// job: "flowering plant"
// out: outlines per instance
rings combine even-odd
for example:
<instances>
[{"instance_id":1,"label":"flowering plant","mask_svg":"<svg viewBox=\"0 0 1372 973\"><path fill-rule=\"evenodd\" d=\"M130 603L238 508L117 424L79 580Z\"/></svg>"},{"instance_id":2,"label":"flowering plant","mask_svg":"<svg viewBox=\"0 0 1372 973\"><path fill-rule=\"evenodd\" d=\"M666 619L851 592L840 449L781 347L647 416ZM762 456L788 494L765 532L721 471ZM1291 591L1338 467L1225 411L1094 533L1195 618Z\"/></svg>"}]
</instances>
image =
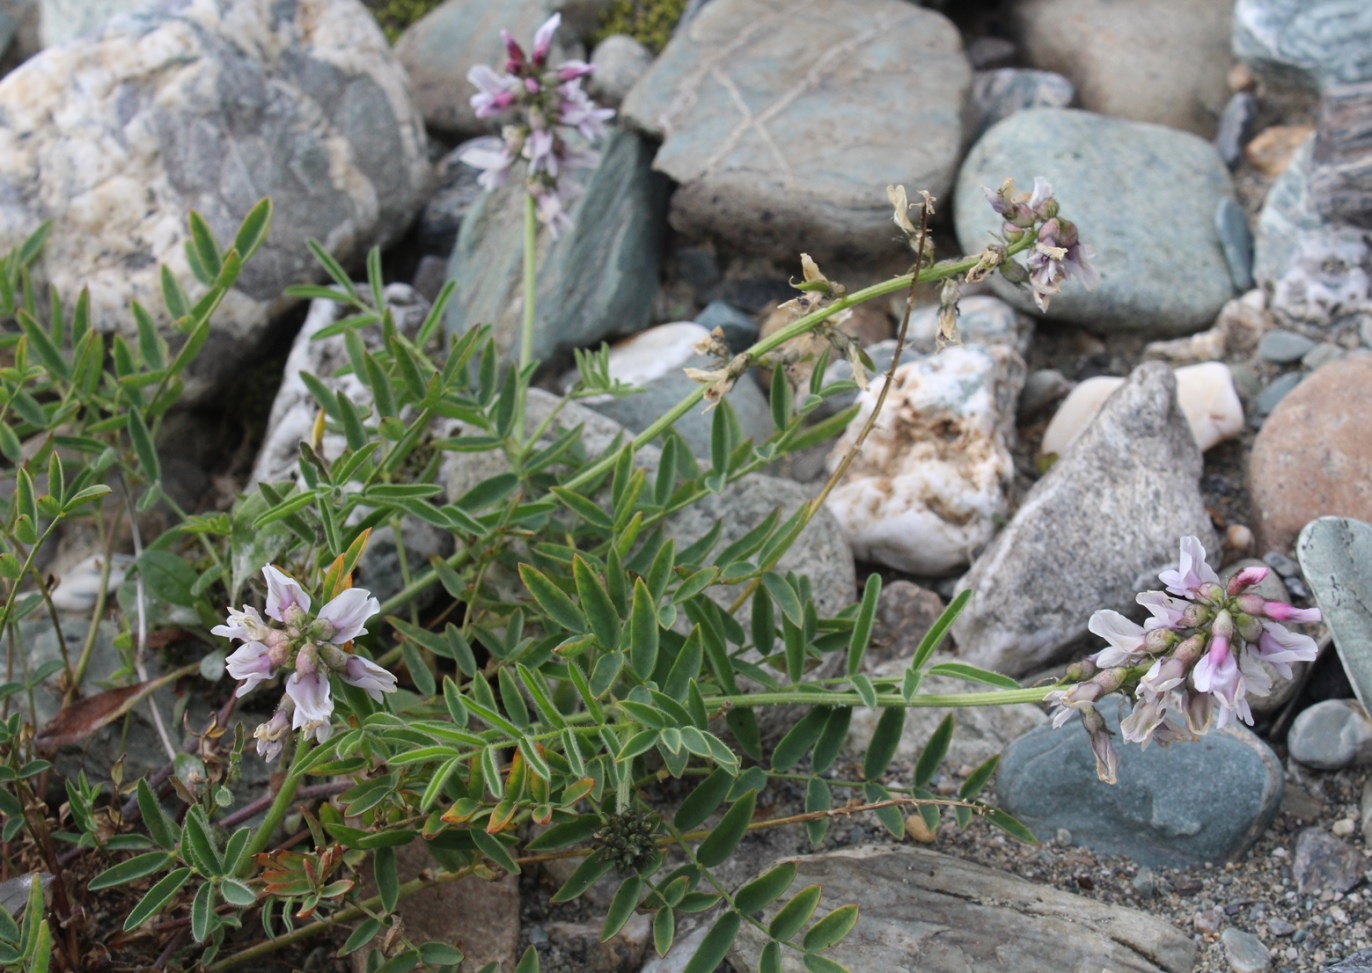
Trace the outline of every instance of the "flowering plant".
<instances>
[{"instance_id":1,"label":"flowering plant","mask_svg":"<svg viewBox=\"0 0 1372 973\"><path fill-rule=\"evenodd\" d=\"M1091 741L1100 780L1115 783L1118 758L1095 704L1112 692L1134 700L1132 711L1120 724L1123 739L1143 746L1193 740L1213 727L1221 728L1235 720L1253 724L1249 696L1268 696L1273 685L1265 665L1284 678L1292 677L1291 663L1314 660L1318 648L1310 637L1287 629L1282 622L1311 623L1321 620L1318 608L1301 609L1248 592L1270 574L1266 566L1241 569L1225 584L1208 564L1200 539L1189 536L1181 538L1179 566L1158 575L1166 590L1141 592L1135 599L1151 616L1141 625L1110 609L1094 612L1087 627L1110 644L1068 670L1076 684L1050 692L1046 698L1055 708L1054 725L1061 727L1074 712L1080 712Z\"/></svg>"}]
</instances>

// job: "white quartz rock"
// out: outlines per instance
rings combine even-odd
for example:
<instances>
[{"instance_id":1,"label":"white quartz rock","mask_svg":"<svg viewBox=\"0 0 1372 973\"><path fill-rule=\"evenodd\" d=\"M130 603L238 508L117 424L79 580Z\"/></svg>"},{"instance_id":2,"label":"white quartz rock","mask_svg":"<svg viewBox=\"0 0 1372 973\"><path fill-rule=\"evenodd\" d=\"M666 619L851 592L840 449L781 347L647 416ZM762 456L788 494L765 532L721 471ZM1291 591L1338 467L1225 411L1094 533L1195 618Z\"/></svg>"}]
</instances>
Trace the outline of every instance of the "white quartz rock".
<instances>
[{"instance_id":1,"label":"white quartz rock","mask_svg":"<svg viewBox=\"0 0 1372 973\"><path fill-rule=\"evenodd\" d=\"M992 538L999 520L1007 514L1007 490L1014 472L1010 448L1016 403L1026 372L1021 357L1010 347L956 346L898 367L881 416L843 480L830 495L826 503L841 525L857 557L918 575L935 575L962 568ZM859 396L860 411L828 456L832 471L852 446L875 404L883 379Z\"/></svg>"},{"instance_id":2,"label":"white quartz rock","mask_svg":"<svg viewBox=\"0 0 1372 973\"><path fill-rule=\"evenodd\" d=\"M1243 427L1244 415L1228 366L1220 362L1204 362L1175 369L1178 400L1193 434L1202 451L1237 435ZM1062 455L1096 416L1107 398L1126 381L1121 377L1099 376L1080 383L1064 400L1046 429L1040 449L1040 455Z\"/></svg>"}]
</instances>

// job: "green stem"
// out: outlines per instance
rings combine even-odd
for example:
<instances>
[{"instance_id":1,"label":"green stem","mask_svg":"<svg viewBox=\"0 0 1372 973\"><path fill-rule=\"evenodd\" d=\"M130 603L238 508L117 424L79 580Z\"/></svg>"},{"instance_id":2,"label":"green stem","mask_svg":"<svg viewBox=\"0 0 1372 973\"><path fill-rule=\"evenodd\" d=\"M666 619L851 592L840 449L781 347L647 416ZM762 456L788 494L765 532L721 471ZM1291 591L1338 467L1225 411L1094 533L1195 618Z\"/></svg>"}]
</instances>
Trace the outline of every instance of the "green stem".
<instances>
[{"instance_id":1,"label":"green stem","mask_svg":"<svg viewBox=\"0 0 1372 973\"><path fill-rule=\"evenodd\" d=\"M299 770L304 757L310 750L309 735L301 734L297 743L291 766L262 823L253 835L239 870L239 878L248 874L252 867L253 858L266 849L287 813L303 776Z\"/></svg>"},{"instance_id":2,"label":"green stem","mask_svg":"<svg viewBox=\"0 0 1372 973\"><path fill-rule=\"evenodd\" d=\"M513 436L516 449L522 453L525 416L525 401L528 389L528 379L527 372L532 361L536 306L536 269L537 221L534 197L526 192L524 212L523 257L523 316L518 363L518 378L519 386L516 397Z\"/></svg>"},{"instance_id":3,"label":"green stem","mask_svg":"<svg viewBox=\"0 0 1372 973\"><path fill-rule=\"evenodd\" d=\"M875 696L877 708L907 707L912 708L957 708L1040 702L1057 687L1051 685L1038 687L955 694L918 694L907 701L901 694L879 694ZM792 705L865 706L864 700L858 693L820 693L800 691L777 691L734 695L704 697L704 704L707 710L725 706L739 706L743 707Z\"/></svg>"}]
</instances>

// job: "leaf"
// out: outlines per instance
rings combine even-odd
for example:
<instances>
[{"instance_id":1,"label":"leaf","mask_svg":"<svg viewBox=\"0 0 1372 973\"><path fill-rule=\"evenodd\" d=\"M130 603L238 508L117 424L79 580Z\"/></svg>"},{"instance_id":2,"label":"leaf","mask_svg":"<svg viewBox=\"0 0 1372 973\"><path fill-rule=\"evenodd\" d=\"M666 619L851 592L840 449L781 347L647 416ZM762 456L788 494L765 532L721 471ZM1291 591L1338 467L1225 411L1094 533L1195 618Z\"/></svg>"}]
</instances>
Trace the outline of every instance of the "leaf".
<instances>
[{"instance_id":1,"label":"leaf","mask_svg":"<svg viewBox=\"0 0 1372 973\"><path fill-rule=\"evenodd\" d=\"M154 885L128 915L123 927L126 932L138 927L168 903L191 877L192 869L183 867L173 871Z\"/></svg>"},{"instance_id":2,"label":"leaf","mask_svg":"<svg viewBox=\"0 0 1372 973\"><path fill-rule=\"evenodd\" d=\"M741 918L737 912L729 911L719 917L706 934L696 953L684 967L682 973L714 973L715 969L723 962L737 935L741 925Z\"/></svg>"},{"instance_id":3,"label":"leaf","mask_svg":"<svg viewBox=\"0 0 1372 973\"><path fill-rule=\"evenodd\" d=\"M539 955L536 949L532 945L527 947L521 958L519 963L515 969L515 973L539 973Z\"/></svg>"},{"instance_id":4,"label":"leaf","mask_svg":"<svg viewBox=\"0 0 1372 973\"><path fill-rule=\"evenodd\" d=\"M787 771L798 763L816 742L822 733L829 714L828 707L815 707L797 722L792 727L778 743L773 752L771 766L774 771Z\"/></svg>"},{"instance_id":5,"label":"leaf","mask_svg":"<svg viewBox=\"0 0 1372 973\"><path fill-rule=\"evenodd\" d=\"M768 926L769 935L782 942L790 940L806 923L817 907L821 896L821 886L811 885L801 890L784 906L774 915Z\"/></svg>"},{"instance_id":6,"label":"leaf","mask_svg":"<svg viewBox=\"0 0 1372 973\"><path fill-rule=\"evenodd\" d=\"M265 240L268 233L273 212L273 205L270 198L263 197L249 212L244 218L236 234L232 248L237 251L242 261L246 262L256 251Z\"/></svg>"},{"instance_id":7,"label":"leaf","mask_svg":"<svg viewBox=\"0 0 1372 973\"><path fill-rule=\"evenodd\" d=\"M479 829L469 829L468 833L480 852L509 874L516 875L520 873L520 868L504 843L498 838Z\"/></svg>"},{"instance_id":8,"label":"leaf","mask_svg":"<svg viewBox=\"0 0 1372 973\"><path fill-rule=\"evenodd\" d=\"M841 941L851 932L859 917L859 907L855 904L849 904L836 909L814 924L806 933L803 940L803 945L806 950L821 951L829 948Z\"/></svg>"},{"instance_id":9,"label":"leaf","mask_svg":"<svg viewBox=\"0 0 1372 973\"><path fill-rule=\"evenodd\" d=\"M827 957L814 953L806 953L803 957L803 963L808 973L850 973L847 967Z\"/></svg>"},{"instance_id":10,"label":"leaf","mask_svg":"<svg viewBox=\"0 0 1372 973\"><path fill-rule=\"evenodd\" d=\"M761 576L761 583L772 597L787 619L797 626L802 626L804 622L804 610L799 598L785 577L775 572L767 572Z\"/></svg>"},{"instance_id":11,"label":"leaf","mask_svg":"<svg viewBox=\"0 0 1372 973\"><path fill-rule=\"evenodd\" d=\"M454 965L462 963L464 957L462 951L450 944L434 941L429 941L421 945L419 951L424 963L431 966Z\"/></svg>"},{"instance_id":12,"label":"leaf","mask_svg":"<svg viewBox=\"0 0 1372 973\"><path fill-rule=\"evenodd\" d=\"M630 875L620 885L607 912L600 936L600 942L605 942L617 935L636 910L643 888L643 881L636 875Z\"/></svg>"},{"instance_id":13,"label":"leaf","mask_svg":"<svg viewBox=\"0 0 1372 973\"><path fill-rule=\"evenodd\" d=\"M374 875L383 910L387 915L395 910L399 897L399 881L396 854L393 848L382 848L374 851L373 864Z\"/></svg>"},{"instance_id":14,"label":"leaf","mask_svg":"<svg viewBox=\"0 0 1372 973\"><path fill-rule=\"evenodd\" d=\"M724 800L732 783L732 777L724 770L715 770L703 780L681 804L672 821L678 829L685 831L692 830L705 821Z\"/></svg>"},{"instance_id":15,"label":"leaf","mask_svg":"<svg viewBox=\"0 0 1372 973\"><path fill-rule=\"evenodd\" d=\"M337 956L341 957L346 956L365 946L375 937L382 927L381 921L374 917L369 917L362 922L353 931L344 944L338 951Z\"/></svg>"},{"instance_id":16,"label":"leaf","mask_svg":"<svg viewBox=\"0 0 1372 973\"><path fill-rule=\"evenodd\" d=\"M645 581L641 577L635 579L630 614L629 635L630 639L629 654L630 664L635 673L645 681L651 679L657 662L659 647L659 626L653 597Z\"/></svg>"},{"instance_id":17,"label":"leaf","mask_svg":"<svg viewBox=\"0 0 1372 973\"><path fill-rule=\"evenodd\" d=\"M136 409L130 409L127 413L127 429L132 444L144 474L150 482L160 481L160 467L157 453L149 430L140 412Z\"/></svg>"},{"instance_id":18,"label":"leaf","mask_svg":"<svg viewBox=\"0 0 1372 973\"><path fill-rule=\"evenodd\" d=\"M518 569L522 582L539 606L551 619L570 631L582 633L587 629L586 621L581 612L567 595L545 575L529 564L520 563Z\"/></svg>"},{"instance_id":19,"label":"leaf","mask_svg":"<svg viewBox=\"0 0 1372 973\"><path fill-rule=\"evenodd\" d=\"M173 861L173 856L165 851L152 851L126 860L106 870L89 881L88 889L92 891L119 886L156 873Z\"/></svg>"},{"instance_id":20,"label":"leaf","mask_svg":"<svg viewBox=\"0 0 1372 973\"><path fill-rule=\"evenodd\" d=\"M813 749L811 769L815 773L823 773L832 766L847 739L852 711L851 707L834 707L830 711L820 735Z\"/></svg>"},{"instance_id":21,"label":"leaf","mask_svg":"<svg viewBox=\"0 0 1372 973\"><path fill-rule=\"evenodd\" d=\"M995 754L990 757L967 777L958 792L959 797L963 799L969 799L974 797L983 790L994 774L998 765L1000 754Z\"/></svg>"},{"instance_id":22,"label":"leaf","mask_svg":"<svg viewBox=\"0 0 1372 973\"><path fill-rule=\"evenodd\" d=\"M954 715L949 712L930 736L918 759L914 769L913 782L915 787L927 787L945 756L953 734L954 726Z\"/></svg>"},{"instance_id":23,"label":"leaf","mask_svg":"<svg viewBox=\"0 0 1372 973\"><path fill-rule=\"evenodd\" d=\"M224 874L224 862L215 844L209 822L202 808L195 806L188 811L183 828L181 848L183 855L196 870L205 876L216 876Z\"/></svg>"},{"instance_id":24,"label":"leaf","mask_svg":"<svg viewBox=\"0 0 1372 973\"><path fill-rule=\"evenodd\" d=\"M832 806L832 796L829 785L821 777L811 777L807 785L804 809L806 813L829 811ZM818 847L822 842L830 824L830 817L824 816L806 822L807 836L812 846Z\"/></svg>"},{"instance_id":25,"label":"leaf","mask_svg":"<svg viewBox=\"0 0 1372 973\"><path fill-rule=\"evenodd\" d=\"M576 515L590 525L607 531L613 529L613 521L610 515L602 509L598 504L582 495L558 486L550 487L550 492Z\"/></svg>"},{"instance_id":26,"label":"leaf","mask_svg":"<svg viewBox=\"0 0 1372 973\"><path fill-rule=\"evenodd\" d=\"M857 675L861 666L862 659L869 643L882 587L881 575L874 572L866 578L861 604L850 639L847 660L847 673L850 679Z\"/></svg>"},{"instance_id":27,"label":"leaf","mask_svg":"<svg viewBox=\"0 0 1372 973\"><path fill-rule=\"evenodd\" d=\"M781 962L780 945L777 941L771 940L766 943L761 952L759 959L758 973L783 973L783 967Z\"/></svg>"},{"instance_id":28,"label":"leaf","mask_svg":"<svg viewBox=\"0 0 1372 973\"><path fill-rule=\"evenodd\" d=\"M589 856L576 868L563 885L549 900L553 904L571 901L578 897L614 868L613 861L601 858L598 851Z\"/></svg>"},{"instance_id":29,"label":"leaf","mask_svg":"<svg viewBox=\"0 0 1372 973\"><path fill-rule=\"evenodd\" d=\"M608 651L618 648L621 622L604 585L585 559L578 555L573 559L573 573L581 610L596 637Z\"/></svg>"},{"instance_id":30,"label":"leaf","mask_svg":"<svg viewBox=\"0 0 1372 973\"><path fill-rule=\"evenodd\" d=\"M942 641L948 630L971 598L971 590L967 589L957 595L949 604L923 638L912 657L910 668L917 671L922 670L928 659Z\"/></svg>"},{"instance_id":31,"label":"leaf","mask_svg":"<svg viewBox=\"0 0 1372 973\"><path fill-rule=\"evenodd\" d=\"M734 803L697 849L696 858L703 867L713 868L726 861L740 842L753 818L757 792L750 790Z\"/></svg>"},{"instance_id":32,"label":"leaf","mask_svg":"<svg viewBox=\"0 0 1372 973\"><path fill-rule=\"evenodd\" d=\"M670 949L674 940L675 924L675 914L673 908L665 907L658 910L654 916L653 923L653 931L654 947L659 956L665 956Z\"/></svg>"},{"instance_id":33,"label":"leaf","mask_svg":"<svg viewBox=\"0 0 1372 973\"><path fill-rule=\"evenodd\" d=\"M158 678L126 687L113 689L75 701L58 712L36 737L35 742L42 751L49 752L63 746L87 742L99 728L128 713L141 701L161 687L198 669L200 664L196 662Z\"/></svg>"},{"instance_id":34,"label":"leaf","mask_svg":"<svg viewBox=\"0 0 1372 973\"><path fill-rule=\"evenodd\" d=\"M873 780L883 775L894 757L900 742L906 718L905 708L896 707L884 710L879 720L865 756L863 766L864 779Z\"/></svg>"},{"instance_id":35,"label":"leaf","mask_svg":"<svg viewBox=\"0 0 1372 973\"><path fill-rule=\"evenodd\" d=\"M997 688L1012 689L1020 688L1018 682L1010 677L961 662L948 662L929 667L928 674L948 676L972 682L989 685Z\"/></svg>"},{"instance_id":36,"label":"leaf","mask_svg":"<svg viewBox=\"0 0 1372 973\"><path fill-rule=\"evenodd\" d=\"M171 850L175 848L177 837L175 826L162 810L158 801L146 778L140 778L137 783L136 792L137 801L144 824L153 840L164 849Z\"/></svg>"},{"instance_id":37,"label":"leaf","mask_svg":"<svg viewBox=\"0 0 1372 973\"><path fill-rule=\"evenodd\" d=\"M741 887L735 894L735 904L739 911L746 915L759 911L778 899L785 893L795 879L797 868L794 862L786 862L773 868L757 878Z\"/></svg>"},{"instance_id":38,"label":"leaf","mask_svg":"<svg viewBox=\"0 0 1372 973\"><path fill-rule=\"evenodd\" d=\"M202 282L208 284L219 274L222 268L222 257L209 225L198 212L191 211L188 219L191 238L187 243L187 252L212 280Z\"/></svg>"}]
</instances>

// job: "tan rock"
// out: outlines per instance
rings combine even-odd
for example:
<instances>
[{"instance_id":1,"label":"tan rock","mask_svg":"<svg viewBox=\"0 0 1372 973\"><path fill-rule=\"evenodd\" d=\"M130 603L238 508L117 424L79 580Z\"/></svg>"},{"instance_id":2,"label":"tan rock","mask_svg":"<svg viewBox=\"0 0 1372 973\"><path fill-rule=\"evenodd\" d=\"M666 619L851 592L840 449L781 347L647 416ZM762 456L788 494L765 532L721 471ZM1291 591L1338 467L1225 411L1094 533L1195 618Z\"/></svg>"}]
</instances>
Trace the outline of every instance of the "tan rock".
<instances>
[{"instance_id":1,"label":"tan rock","mask_svg":"<svg viewBox=\"0 0 1372 973\"><path fill-rule=\"evenodd\" d=\"M1314 130L1314 126L1304 125L1270 126L1258 134L1245 146L1244 155L1248 162L1267 176L1276 176L1285 170L1295 152Z\"/></svg>"}]
</instances>

